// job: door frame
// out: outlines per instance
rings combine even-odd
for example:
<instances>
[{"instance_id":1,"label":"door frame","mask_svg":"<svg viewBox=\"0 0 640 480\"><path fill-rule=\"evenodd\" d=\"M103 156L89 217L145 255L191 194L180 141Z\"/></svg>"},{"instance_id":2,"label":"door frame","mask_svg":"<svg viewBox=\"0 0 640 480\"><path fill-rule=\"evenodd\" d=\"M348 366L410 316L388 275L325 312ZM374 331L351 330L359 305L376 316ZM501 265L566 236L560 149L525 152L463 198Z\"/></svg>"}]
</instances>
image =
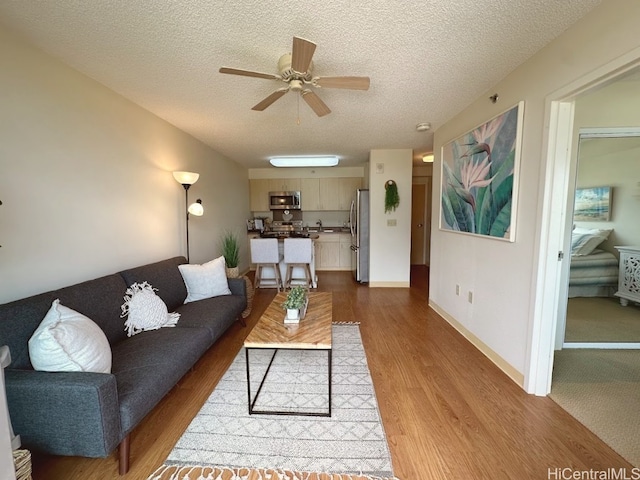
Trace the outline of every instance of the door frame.
<instances>
[{"instance_id":1,"label":"door frame","mask_svg":"<svg viewBox=\"0 0 640 480\"><path fill-rule=\"evenodd\" d=\"M625 73L640 66L640 47L635 49L598 68L547 96L545 100L545 127L549 132L544 141L543 149L546 153L546 160L543 164L538 189L541 201L538 214L540 229L536 281L533 287L534 311L527 349L524 387L527 392L546 397L551 388L559 304L562 287L562 260L558 255L565 250L566 228L566 209L571 173L576 171L577 159L571 156L572 146L575 141L573 132L574 102L576 97Z\"/></svg>"},{"instance_id":2,"label":"door frame","mask_svg":"<svg viewBox=\"0 0 640 480\"><path fill-rule=\"evenodd\" d=\"M572 172L569 184L569 194L567 198L567 212L565 230L565 256L561 273L561 282L562 286L559 298L556 334L555 349L560 350L564 348L577 349L583 348L606 349L640 349L640 343L636 342L565 342L566 324L566 318L568 303L568 292L570 268L571 233L573 228L574 200L578 177L578 167L580 156L580 141L584 139L603 138L613 138L640 137L640 127L590 127L578 129L577 144L575 159L575 168Z\"/></svg>"}]
</instances>

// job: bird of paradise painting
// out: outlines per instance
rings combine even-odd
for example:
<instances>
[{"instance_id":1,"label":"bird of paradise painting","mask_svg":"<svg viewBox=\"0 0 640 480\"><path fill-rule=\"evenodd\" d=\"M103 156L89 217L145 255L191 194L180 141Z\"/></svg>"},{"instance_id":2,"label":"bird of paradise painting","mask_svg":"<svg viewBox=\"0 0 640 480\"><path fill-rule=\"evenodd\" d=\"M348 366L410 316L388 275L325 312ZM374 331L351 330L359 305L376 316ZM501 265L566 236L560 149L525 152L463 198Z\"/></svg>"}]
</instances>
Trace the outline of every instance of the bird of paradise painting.
<instances>
[{"instance_id":1,"label":"bird of paradise painting","mask_svg":"<svg viewBox=\"0 0 640 480\"><path fill-rule=\"evenodd\" d=\"M516 183L519 161L521 130L524 102L520 102L516 106L442 147L441 209L440 228L444 230L487 236L511 241L515 239Z\"/></svg>"}]
</instances>

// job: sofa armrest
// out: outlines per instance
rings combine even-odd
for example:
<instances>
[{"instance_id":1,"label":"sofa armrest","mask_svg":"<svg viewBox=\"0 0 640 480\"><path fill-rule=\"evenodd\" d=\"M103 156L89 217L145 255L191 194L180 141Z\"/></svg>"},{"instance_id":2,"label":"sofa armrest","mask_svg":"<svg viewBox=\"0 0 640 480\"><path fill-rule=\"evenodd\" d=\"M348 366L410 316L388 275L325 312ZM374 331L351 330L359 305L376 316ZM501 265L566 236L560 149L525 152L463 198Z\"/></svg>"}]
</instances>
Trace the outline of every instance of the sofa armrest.
<instances>
[{"instance_id":1,"label":"sofa armrest","mask_svg":"<svg viewBox=\"0 0 640 480\"><path fill-rule=\"evenodd\" d=\"M233 295L240 295L246 298L246 286L244 278L240 277L241 278L229 278L228 281L229 288Z\"/></svg>"},{"instance_id":2,"label":"sofa armrest","mask_svg":"<svg viewBox=\"0 0 640 480\"><path fill-rule=\"evenodd\" d=\"M122 438L121 431L118 399L115 375L110 374L82 372L45 372L30 370L18 370L6 369L5 373L6 389L9 411L15 433L19 435L25 446L44 452L58 455L96 457L107 457L116 447Z\"/></svg>"}]
</instances>

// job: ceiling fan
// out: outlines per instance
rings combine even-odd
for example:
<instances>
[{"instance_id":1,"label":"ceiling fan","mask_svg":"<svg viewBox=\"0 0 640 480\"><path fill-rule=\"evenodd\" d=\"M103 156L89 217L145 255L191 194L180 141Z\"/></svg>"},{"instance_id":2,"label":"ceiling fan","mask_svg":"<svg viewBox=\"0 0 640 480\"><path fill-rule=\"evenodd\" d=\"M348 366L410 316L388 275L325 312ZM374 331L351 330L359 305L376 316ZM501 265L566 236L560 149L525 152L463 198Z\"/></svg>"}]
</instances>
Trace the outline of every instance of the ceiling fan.
<instances>
[{"instance_id":1,"label":"ceiling fan","mask_svg":"<svg viewBox=\"0 0 640 480\"><path fill-rule=\"evenodd\" d=\"M331 110L310 87L323 88L334 88L360 90L368 90L370 83L369 77L342 76L338 77L314 77L312 58L316 48L316 44L312 42L295 36L293 40L292 52L282 55L278 62L278 68L279 74L270 74L225 67L220 68L220 73L283 81L287 86L275 91L253 107L252 110L260 111L264 110L290 91L298 92L303 99L319 117L329 114Z\"/></svg>"}]
</instances>

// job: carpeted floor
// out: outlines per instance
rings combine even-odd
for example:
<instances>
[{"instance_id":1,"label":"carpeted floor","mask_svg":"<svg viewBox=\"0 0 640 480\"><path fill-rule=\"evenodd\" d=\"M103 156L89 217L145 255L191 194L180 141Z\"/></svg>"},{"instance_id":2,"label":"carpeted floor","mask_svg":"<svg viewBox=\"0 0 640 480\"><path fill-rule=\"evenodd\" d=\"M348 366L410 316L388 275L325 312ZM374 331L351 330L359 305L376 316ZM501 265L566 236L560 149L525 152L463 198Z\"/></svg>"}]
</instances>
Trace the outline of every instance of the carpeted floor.
<instances>
[{"instance_id":1,"label":"carpeted floor","mask_svg":"<svg viewBox=\"0 0 640 480\"><path fill-rule=\"evenodd\" d=\"M640 342L640 306L636 305L631 302L625 307L621 306L618 298L578 297L569 299L568 303L565 342Z\"/></svg>"},{"instance_id":2,"label":"carpeted floor","mask_svg":"<svg viewBox=\"0 0 640 480\"><path fill-rule=\"evenodd\" d=\"M176 445L165 463L166 467L149 478L175 478L196 480L201 473L205 479L207 473L200 468L189 474L193 467L220 467L220 472L229 472L231 478L245 478L239 471L249 468L253 478L309 478L302 473L354 474L371 479L393 477L391 460L359 331L358 325L333 325L332 417L248 415L245 353L242 349L203 407ZM299 411L324 411L327 407L327 355L325 351L279 350L255 407ZM252 351L250 357L252 393L256 390L274 350ZM280 475L263 473L261 469L275 469ZM300 477L286 476L285 472L300 472Z\"/></svg>"},{"instance_id":3,"label":"carpeted floor","mask_svg":"<svg viewBox=\"0 0 640 480\"><path fill-rule=\"evenodd\" d=\"M552 389L550 397L563 408L635 466L640 467L640 351L635 350L566 349L555 353Z\"/></svg>"}]
</instances>

